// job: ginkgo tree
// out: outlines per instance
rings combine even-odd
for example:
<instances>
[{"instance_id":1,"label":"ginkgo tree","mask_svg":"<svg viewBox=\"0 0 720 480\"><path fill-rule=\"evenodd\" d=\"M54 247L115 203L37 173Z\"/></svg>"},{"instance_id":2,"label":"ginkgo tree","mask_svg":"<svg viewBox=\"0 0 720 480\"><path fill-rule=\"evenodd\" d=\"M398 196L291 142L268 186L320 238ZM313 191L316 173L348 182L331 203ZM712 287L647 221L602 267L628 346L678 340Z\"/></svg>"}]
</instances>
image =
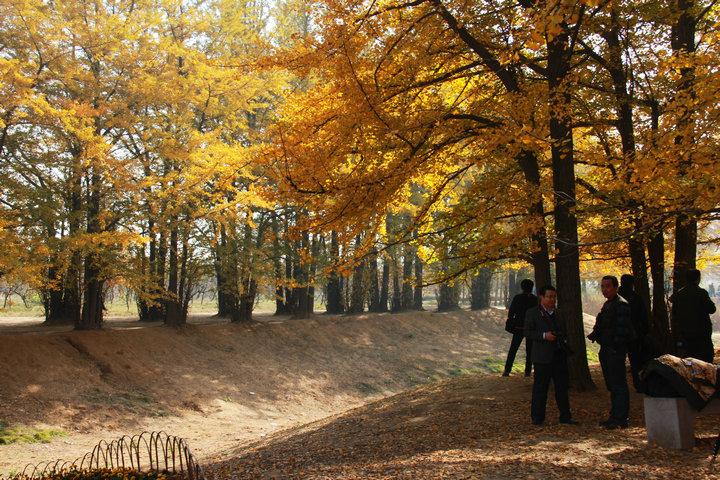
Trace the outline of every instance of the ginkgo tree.
<instances>
[{"instance_id":1,"label":"ginkgo tree","mask_svg":"<svg viewBox=\"0 0 720 480\"><path fill-rule=\"evenodd\" d=\"M81 3L55 1L52 9L43 2L19 1L3 3L3 98L3 190L3 235L15 241L6 243L32 251L36 276L30 278L45 291L48 321L70 321L78 328L98 328L102 322L104 290L107 280L125 281L135 286L143 303L160 307L166 323L183 324L192 282L211 263L208 256L216 237L208 232L208 221L252 223L251 206L263 204L251 186L256 175L248 148L252 143L250 117L268 105L263 97L274 77L253 73L247 51L227 48L247 41L261 48L262 40L250 38L251 22L242 23L237 15L223 26L222 20L254 4L161 1ZM6 271L17 271L17 265L5 265Z\"/></svg>"},{"instance_id":2,"label":"ginkgo tree","mask_svg":"<svg viewBox=\"0 0 720 480\"><path fill-rule=\"evenodd\" d=\"M432 0L408 3L391 1L366 3L324 2L316 8L318 30L303 47L282 54L278 61L313 82L313 88L295 94L284 107L272 137L276 149L267 153L277 180L291 198L309 205L311 224L349 228L344 241L349 243L359 229L383 236L383 215L407 203L410 185L420 185L428 193L413 219L413 231L430 261L454 260L455 274L502 257L532 259L538 283L550 282L549 251L555 264L560 301L570 319L571 342L575 351L584 352L579 261L607 248L632 260L633 270L647 293L646 251L658 266L657 243L663 244L662 227L677 218L674 232L680 236L687 219L713 213L718 202L692 190L667 191L667 185L703 186L703 173L692 174L699 165L712 166L697 153L715 142L715 121L687 120L690 104L714 98L715 72L703 66L717 58L711 41L704 59L683 46L663 52L658 45L675 44L687 15L709 27L713 22L712 2L700 6L681 2L677 9L655 2L636 10L630 3L503 1L474 3ZM583 354L570 366L574 383L581 387L591 384ZM699 95L698 82L680 81L699 72L706 76L707 97ZM656 29L670 14L672 29ZM705 37L712 38L711 28L702 27ZM643 56L652 51L657 57L649 61ZM676 241L677 252L688 251Z\"/></svg>"}]
</instances>

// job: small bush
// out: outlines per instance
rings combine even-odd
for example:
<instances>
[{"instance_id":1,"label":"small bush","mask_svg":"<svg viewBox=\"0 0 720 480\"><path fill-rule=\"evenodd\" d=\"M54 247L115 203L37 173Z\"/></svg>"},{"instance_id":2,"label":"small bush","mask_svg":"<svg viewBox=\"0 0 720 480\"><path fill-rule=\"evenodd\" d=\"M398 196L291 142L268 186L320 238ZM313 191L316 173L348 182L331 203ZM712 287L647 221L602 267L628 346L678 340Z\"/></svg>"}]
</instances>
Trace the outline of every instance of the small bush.
<instances>
[{"instance_id":1,"label":"small bush","mask_svg":"<svg viewBox=\"0 0 720 480\"><path fill-rule=\"evenodd\" d=\"M66 432L53 430L42 430L26 429L10 427L8 423L0 421L0 445L6 445L14 443L48 443L55 437L68 435Z\"/></svg>"}]
</instances>

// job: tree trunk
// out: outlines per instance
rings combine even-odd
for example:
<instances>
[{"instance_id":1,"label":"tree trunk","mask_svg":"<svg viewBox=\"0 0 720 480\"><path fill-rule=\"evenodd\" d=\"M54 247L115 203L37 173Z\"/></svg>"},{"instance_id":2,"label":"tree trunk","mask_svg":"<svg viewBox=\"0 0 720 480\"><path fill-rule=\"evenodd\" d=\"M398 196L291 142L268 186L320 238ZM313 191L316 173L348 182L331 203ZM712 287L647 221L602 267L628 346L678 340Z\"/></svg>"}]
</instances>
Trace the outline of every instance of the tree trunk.
<instances>
[{"instance_id":1,"label":"tree trunk","mask_svg":"<svg viewBox=\"0 0 720 480\"><path fill-rule=\"evenodd\" d=\"M218 243L215 247L215 268L217 288L217 299L218 309L217 316L222 317L227 317L232 315L233 302L229 292L234 288L229 273L230 265L227 264L232 262L232 257L231 248L227 241L229 241L225 225L220 225L220 238Z\"/></svg>"},{"instance_id":2,"label":"tree trunk","mask_svg":"<svg viewBox=\"0 0 720 480\"><path fill-rule=\"evenodd\" d=\"M166 309L164 323L169 326L179 327L185 324L182 313L181 300L178 296L179 291L178 252L178 234L177 219L173 218L171 222L170 239L168 252L169 254L168 277L168 292L171 298L167 299L165 303Z\"/></svg>"},{"instance_id":3,"label":"tree trunk","mask_svg":"<svg viewBox=\"0 0 720 480\"><path fill-rule=\"evenodd\" d=\"M413 304L412 308L419 311L424 310L423 305L423 263L419 256L418 256L416 251L414 260L415 270L415 284L413 292Z\"/></svg>"},{"instance_id":4,"label":"tree trunk","mask_svg":"<svg viewBox=\"0 0 720 480\"><path fill-rule=\"evenodd\" d=\"M100 251L103 247L99 245L85 255L85 260L83 299L80 322L75 324L75 329L81 330L98 329L102 327L104 304L103 291L104 281L102 277L102 260ZM90 177L88 189L89 193L86 206L87 214L87 234L92 235L99 234L102 229L100 225L100 202L99 193L101 179L97 173L93 173Z\"/></svg>"},{"instance_id":5,"label":"tree trunk","mask_svg":"<svg viewBox=\"0 0 720 480\"><path fill-rule=\"evenodd\" d=\"M517 271L510 269L508 272L507 287L508 293L505 300L505 307L509 308L512 299L518 290L517 279Z\"/></svg>"},{"instance_id":6,"label":"tree trunk","mask_svg":"<svg viewBox=\"0 0 720 480\"><path fill-rule=\"evenodd\" d=\"M348 313L359 313L364 311L364 307L366 296L366 283L364 278L365 268L365 260L356 262L353 274L350 301L348 308ZM362 239L359 235L356 239L356 248L359 248L362 241Z\"/></svg>"},{"instance_id":7,"label":"tree trunk","mask_svg":"<svg viewBox=\"0 0 720 480\"><path fill-rule=\"evenodd\" d=\"M676 220L675 229L675 260L673 270L673 291L675 292L686 286L685 271L696 268L697 244L697 221L688 215L683 214L679 214Z\"/></svg>"},{"instance_id":8,"label":"tree trunk","mask_svg":"<svg viewBox=\"0 0 720 480\"><path fill-rule=\"evenodd\" d=\"M483 266L478 271L476 275L473 275L471 282L471 310L480 310L490 308L490 302L493 271L492 267Z\"/></svg>"},{"instance_id":9,"label":"tree trunk","mask_svg":"<svg viewBox=\"0 0 720 480\"><path fill-rule=\"evenodd\" d=\"M342 301L343 297L342 293L341 278L337 271L333 268L330 273L327 285L327 305L326 312L332 314L340 314L344 312L344 306ZM331 233L330 244L329 261L332 265L336 265L340 262L339 253L339 249L337 235L337 231L332 231Z\"/></svg>"},{"instance_id":10,"label":"tree trunk","mask_svg":"<svg viewBox=\"0 0 720 480\"><path fill-rule=\"evenodd\" d=\"M459 298L460 286L458 282L452 284L448 283L443 283L439 285L438 300L438 312L445 312L459 310Z\"/></svg>"},{"instance_id":11,"label":"tree trunk","mask_svg":"<svg viewBox=\"0 0 720 480\"><path fill-rule=\"evenodd\" d=\"M560 25L563 30L548 42L548 76L551 148L553 179L556 200L554 217L555 221L557 255L555 260L557 281L558 305L563 310L567 323L568 341L575 354L569 358L570 381L573 388L582 391L594 388L587 361L581 297L577 222L575 214L576 205L575 196L574 149L572 134L570 111L571 98L564 83L569 69L569 37L567 26L564 22Z\"/></svg>"},{"instance_id":12,"label":"tree trunk","mask_svg":"<svg viewBox=\"0 0 720 480\"><path fill-rule=\"evenodd\" d=\"M291 312L294 318L310 318L312 309L310 304L309 293L309 271L308 266L303 260L302 255L298 255L295 260L294 269L295 279L297 286L292 289L293 302L288 304L291 305ZM307 232L303 232L300 237L299 252L306 252L309 248L309 240Z\"/></svg>"},{"instance_id":13,"label":"tree trunk","mask_svg":"<svg viewBox=\"0 0 720 480\"><path fill-rule=\"evenodd\" d=\"M64 310L63 314L73 321L73 325L79 325L81 321L82 303L82 280L83 260L81 254L78 250L74 250L71 255L70 263L64 276L65 280L63 296ZM69 236L78 236L81 232L81 219L85 213L83 212L82 177L82 168L81 149L73 147L73 157L74 163L72 177L70 181L71 185L69 212L68 218Z\"/></svg>"},{"instance_id":14,"label":"tree trunk","mask_svg":"<svg viewBox=\"0 0 720 480\"><path fill-rule=\"evenodd\" d=\"M104 282L99 279L100 270L90 265L95 260L89 260L85 273L87 280L85 284L81 321L75 325L75 330L83 330L98 329L102 327L104 306L103 297L103 290Z\"/></svg>"},{"instance_id":15,"label":"tree trunk","mask_svg":"<svg viewBox=\"0 0 720 480\"><path fill-rule=\"evenodd\" d=\"M371 312L376 313L380 312L380 286L379 284L380 280L379 276L378 257L377 252L374 252L368 264L369 302L368 311Z\"/></svg>"},{"instance_id":16,"label":"tree trunk","mask_svg":"<svg viewBox=\"0 0 720 480\"><path fill-rule=\"evenodd\" d=\"M63 277L58 268L54 266L48 268L47 278L49 283L54 286L44 288L42 292L43 301L43 305L45 313L45 325L75 325L76 321L72 313L72 305L67 303L66 293L67 289L66 285L67 279Z\"/></svg>"},{"instance_id":17,"label":"tree trunk","mask_svg":"<svg viewBox=\"0 0 720 480\"><path fill-rule=\"evenodd\" d=\"M650 264L653 287L651 329L650 335L656 345L665 353L670 353L674 352L674 347L670 327L666 302L665 277L665 252L663 231L659 229L652 232L648 244L648 255Z\"/></svg>"},{"instance_id":18,"label":"tree trunk","mask_svg":"<svg viewBox=\"0 0 720 480\"><path fill-rule=\"evenodd\" d=\"M383 261L382 276L380 292L380 298L378 308L378 312L387 312L388 310L389 291L390 283L390 272L389 257L385 254Z\"/></svg>"},{"instance_id":19,"label":"tree trunk","mask_svg":"<svg viewBox=\"0 0 720 480\"><path fill-rule=\"evenodd\" d=\"M271 223L274 234L273 237L273 263L275 274L275 297L276 309L274 315L281 315L287 313L287 307L285 303L283 279L282 252L280 242L281 234L278 219L276 214L273 214Z\"/></svg>"},{"instance_id":20,"label":"tree trunk","mask_svg":"<svg viewBox=\"0 0 720 480\"><path fill-rule=\"evenodd\" d=\"M645 253L645 247L641 238L631 237L628 242L628 249L631 259L631 268L634 279L634 289L641 298L645 304L645 311L650 313L651 309L648 272L647 269L647 261Z\"/></svg>"},{"instance_id":21,"label":"tree trunk","mask_svg":"<svg viewBox=\"0 0 720 480\"><path fill-rule=\"evenodd\" d=\"M682 213L677 216L675 228L675 261L673 271L673 290L676 292L686 284L685 274L687 270L696 268L697 246L697 220L690 214ZM686 102L678 122L678 134L675 139L675 144L683 146L686 152L691 152L694 139L695 112L694 108L696 72L693 66L681 68L681 76L677 89L677 99ZM693 56L695 52L695 20L693 10L694 0L677 0L677 22L672 28L671 44L674 55L681 57ZM683 175L692 168L693 161L691 153L687 153L680 161L678 174Z\"/></svg>"},{"instance_id":22,"label":"tree trunk","mask_svg":"<svg viewBox=\"0 0 720 480\"><path fill-rule=\"evenodd\" d=\"M390 308L391 312L398 312L402 311L402 289L399 271L400 270L394 249L393 250L391 259L392 265L391 269L392 283L392 294L390 298Z\"/></svg>"},{"instance_id":23,"label":"tree trunk","mask_svg":"<svg viewBox=\"0 0 720 480\"><path fill-rule=\"evenodd\" d=\"M413 306L413 287L414 283L412 278L414 269L413 264L414 254L410 246L406 244L404 247L403 264L402 302L402 310L410 310Z\"/></svg>"},{"instance_id":24,"label":"tree trunk","mask_svg":"<svg viewBox=\"0 0 720 480\"><path fill-rule=\"evenodd\" d=\"M309 273L307 295L308 299L305 313L308 318L314 315L315 293L315 281L317 270L316 259L319 257L321 244L319 235L317 236L313 236L311 240L311 244L310 248L311 256L310 264L308 266L308 275ZM258 244L257 248L259 251L260 245Z\"/></svg>"}]
</instances>

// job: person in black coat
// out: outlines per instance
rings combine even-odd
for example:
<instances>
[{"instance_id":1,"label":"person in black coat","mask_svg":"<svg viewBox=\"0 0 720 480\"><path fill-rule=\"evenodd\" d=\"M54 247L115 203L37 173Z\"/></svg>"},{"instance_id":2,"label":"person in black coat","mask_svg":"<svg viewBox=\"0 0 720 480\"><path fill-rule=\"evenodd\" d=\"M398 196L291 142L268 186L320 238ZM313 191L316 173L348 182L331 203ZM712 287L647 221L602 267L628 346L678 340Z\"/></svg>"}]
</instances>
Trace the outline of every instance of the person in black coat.
<instances>
[{"instance_id":1,"label":"person in black coat","mask_svg":"<svg viewBox=\"0 0 720 480\"><path fill-rule=\"evenodd\" d=\"M535 371L532 395L531 420L534 425L541 425L545 420L547 397L551 379L554 384L555 398L560 414L559 423L572 424L577 424L571 414L568 389L569 385L568 355L571 353L566 341L566 323L560 312L556 308L557 295L555 288L551 286L542 286L538 292L540 304L535 308L527 310L525 320L525 335L527 339L533 342L532 357Z\"/></svg>"},{"instance_id":2,"label":"person in black coat","mask_svg":"<svg viewBox=\"0 0 720 480\"><path fill-rule=\"evenodd\" d=\"M636 336L636 339L632 341L628 344L628 358L632 377L633 385L636 391L641 391L640 371L644 368L645 363L651 359L653 355L653 348L649 339L649 316L643 299L634 289L634 277L629 274L625 274L620 277L620 285L618 294L628 302L630 306L632 320Z\"/></svg>"},{"instance_id":3,"label":"person in black coat","mask_svg":"<svg viewBox=\"0 0 720 480\"><path fill-rule=\"evenodd\" d=\"M629 303L618 294L619 286L618 279L614 276L604 276L601 281L601 289L603 296L607 299L598 315L592 333L587 337L592 341L597 341L600 345L599 358L606 386L610 393L611 407L608 419L600 422L606 429L627 428L629 417L629 408L630 400L626 374L625 360L628 352L628 345L636 339L631 310Z\"/></svg>"},{"instance_id":4,"label":"person in black coat","mask_svg":"<svg viewBox=\"0 0 720 480\"><path fill-rule=\"evenodd\" d=\"M513 327L513 335L508 353L504 370L503 376L509 376L519 347L525 337L524 332L524 321L527 310L538 306L538 301L536 296L532 294L534 283L528 279L523 279L520 284L522 292L514 297L510 305L508 312L508 321ZM531 358L532 342L530 339L526 339L526 349L525 376L530 377L532 370L532 362Z\"/></svg>"},{"instance_id":5,"label":"person in black coat","mask_svg":"<svg viewBox=\"0 0 720 480\"><path fill-rule=\"evenodd\" d=\"M691 357L711 363L714 361L714 347L712 341L712 324L709 316L716 311L716 306L709 296L708 292L699 286L701 275L699 270L691 269L686 272L687 285L669 297L672 304L672 333L683 357Z\"/></svg>"}]
</instances>

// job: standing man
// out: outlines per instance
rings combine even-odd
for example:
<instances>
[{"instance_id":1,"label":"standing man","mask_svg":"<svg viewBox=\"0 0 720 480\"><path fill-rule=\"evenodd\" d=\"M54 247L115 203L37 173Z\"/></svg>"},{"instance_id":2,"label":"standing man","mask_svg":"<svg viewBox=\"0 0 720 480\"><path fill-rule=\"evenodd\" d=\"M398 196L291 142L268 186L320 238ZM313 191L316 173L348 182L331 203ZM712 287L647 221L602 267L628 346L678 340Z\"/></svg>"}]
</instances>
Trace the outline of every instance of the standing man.
<instances>
[{"instance_id":1,"label":"standing man","mask_svg":"<svg viewBox=\"0 0 720 480\"><path fill-rule=\"evenodd\" d=\"M569 385L569 374L567 357L571 353L566 341L566 323L560 312L555 308L557 299L556 289L551 286L542 286L538 292L540 305L527 311L525 321L525 337L533 343L532 358L535 370L532 394L531 419L533 425L541 425L545 419L547 396L551 379L554 383L555 397L560 414L559 423L575 425L579 423L572 419L570 408L568 391Z\"/></svg>"},{"instance_id":2,"label":"standing man","mask_svg":"<svg viewBox=\"0 0 720 480\"><path fill-rule=\"evenodd\" d=\"M644 365L651 357L648 335L649 333L649 320L646 308L645 303L640 295L634 291L634 277L629 274L625 274L620 277L620 285L618 294L628 302L630 306L632 322L637 338L628 344L628 358L632 375L633 387L639 392L640 384L639 372L643 369Z\"/></svg>"},{"instance_id":3,"label":"standing man","mask_svg":"<svg viewBox=\"0 0 720 480\"><path fill-rule=\"evenodd\" d=\"M508 352L503 376L509 376L518 350L524 337L524 326L525 314L530 308L537 307L538 303L537 297L531 293L534 285L530 279L525 279L520 282L521 293L515 296L512 301L508 311L508 322L512 324L514 329L510 347ZM531 376L532 366L531 354L532 348L532 341L526 338L526 348L525 377Z\"/></svg>"},{"instance_id":4,"label":"standing man","mask_svg":"<svg viewBox=\"0 0 720 480\"><path fill-rule=\"evenodd\" d=\"M599 423L607 429L627 428L629 417L629 391L627 382L625 360L628 350L628 346L636 337L632 323L632 315L629 303L618 294L619 287L618 280L615 276L604 276L601 281L601 293L607 299L598 315L592 333L587 337L592 341L597 341L600 345L599 358L606 386L610 393L611 403L611 409L608 419Z\"/></svg>"},{"instance_id":5,"label":"standing man","mask_svg":"<svg viewBox=\"0 0 720 480\"><path fill-rule=\"evenodd\" d=\"M716 306L710 298L708 292L699 286L701 275L699 270L691 269L686 272L687 285L673 294L670 298L672 305L673 335L678 346L685 352L684 356L694 358L712 363L714 359L714 347L712 341L712 324L709 316L716 311Z\"/></svg>"}]
</instances>

